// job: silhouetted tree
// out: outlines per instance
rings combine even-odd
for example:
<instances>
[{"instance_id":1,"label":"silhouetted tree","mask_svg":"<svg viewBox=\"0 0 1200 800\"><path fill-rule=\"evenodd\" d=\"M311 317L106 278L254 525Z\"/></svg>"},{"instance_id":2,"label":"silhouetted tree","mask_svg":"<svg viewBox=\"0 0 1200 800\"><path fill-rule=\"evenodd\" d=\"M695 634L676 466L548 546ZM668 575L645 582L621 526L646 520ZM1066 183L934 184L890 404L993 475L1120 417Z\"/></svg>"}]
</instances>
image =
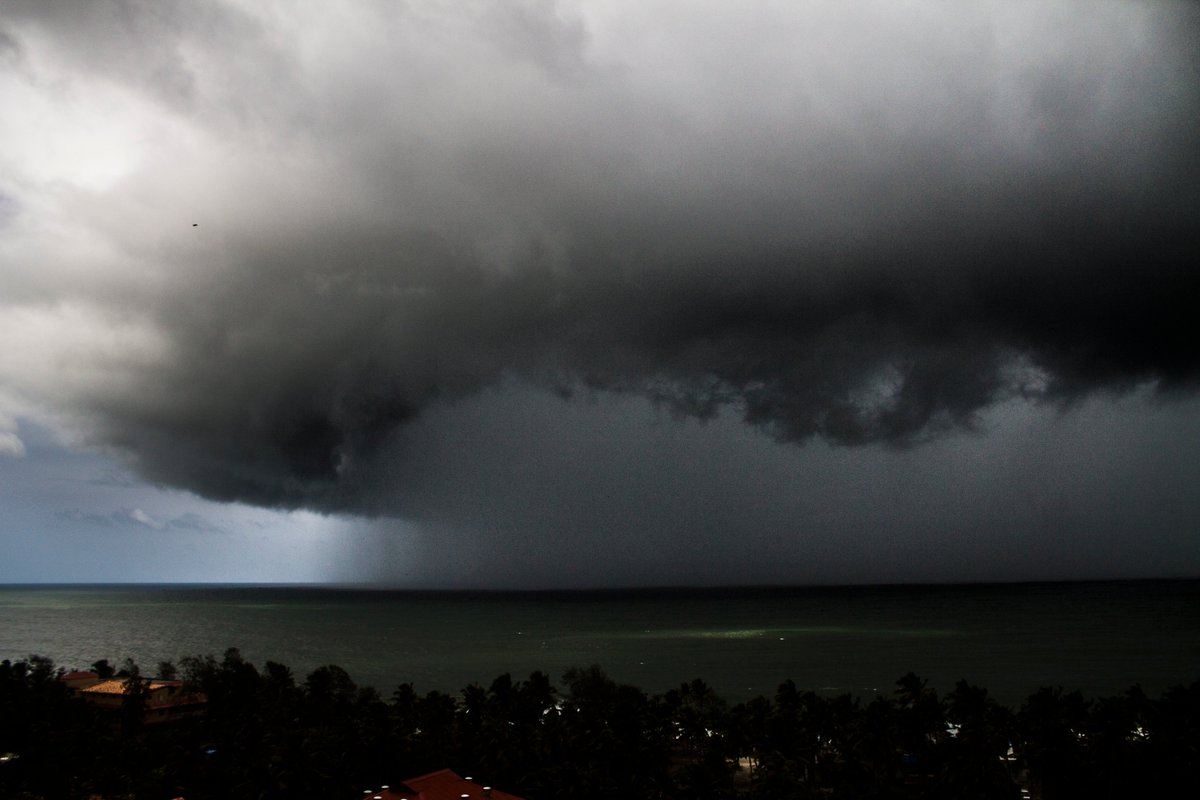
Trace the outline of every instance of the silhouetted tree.
<instances>
[{"instance_id":1,"label":"silhouetted tree","mask_svg":"<svg viewBox=\"0 0 1200 800\"><path fill-rule=\"evenodd\" d=\"M1088 705L1078 691L1064 695L1062 688L1042 687L1025 701L1017 716L1021 761L1028 771L1031 785L1038 796L1047 800L1073 796L1088 781L1084 738L1088 717Z\"/></svg>"},{"instance_id":2,"label":"silhouetted tree","mask_svg":"<svg viewBox=\"0 0 1200 800\"><path fill-rule=\"evenodd\" d=\"M1014 798L1018 796L1016 784L1005 760L1015 734L1015 721L1011 712L993 701L984 689L960 680L947 698L947 720L957 727L955 736L947 737L943 744L948 753L943 760L942 779L938 785L944 796L958 798Z\"/></svg>"},{"instance_id":3,"label":"silhouetted tree","mask_svg":"<svg viewBox=\"0 0 1200 800\"><path fill-rule=\"evenodd\" d=\"M143 726L147 701L150 691L150 679L141 677L140 668L132 658L126 658L118 674L123 675L124 679L122 683L123 695L121 707L121 722L122 732L128 736L139 732Z\"/></svg>"},{"instance_id":4,"label":"silhouetted tree","mask_svg":"<svg viewBox=\"0 0 1200 800\"><path fill-rule=\"evenodd\" d=\"M901 677L894 697L878 697L866 704L848 695L825 699L786 680L772 699L757 698L731 709L700 679L658 696L615 682L597 665L567 671L561 696L543 672L518 683L506 674L462 690L461 699L435 691L420 696L410 684L401 684L386 703L374 689L357 687L347 672L332 664L316 669L299 686L286 666L268 661L260 672L231 648L221 659L198 655L179 660L187 685L212 694L207 717L160 726L129 725L135 700L120 715L101 712L70 694L49 658L0 663L0 752L18 752L20 759L0 765L0 796L18 798L138 797L201 800L358 797L362 788L447 766L479 776L533 800L610 797L775 800L837 796L869 798L1016 798L1017 788L1003 758L1011 741L1038 797L1172 796L1200 780L1200 682L1173 688L1154 701L1137 688L1087 704L1079 694L1043 688L1026 700L1016 716L980 688L960 681L943 701L915 674ZM751 780L731 781L733 759L749 752L757 764ZM136 663L127 659L120 671L131 690L148 685Z\"/></svg>"}]
</instances>

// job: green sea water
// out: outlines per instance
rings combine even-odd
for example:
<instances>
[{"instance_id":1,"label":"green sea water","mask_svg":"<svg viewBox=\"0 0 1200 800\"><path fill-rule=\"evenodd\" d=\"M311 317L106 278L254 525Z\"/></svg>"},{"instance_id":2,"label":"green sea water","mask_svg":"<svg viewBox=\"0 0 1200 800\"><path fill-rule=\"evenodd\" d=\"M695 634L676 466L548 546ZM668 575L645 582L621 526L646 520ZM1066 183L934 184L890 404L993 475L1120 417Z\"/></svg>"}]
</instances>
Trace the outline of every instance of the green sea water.
<instances>
[{"instance_id":1,"label":"green sea water","mask_svg":"<svg viewBox=\"0 0 1200 800\"><path fill-rule=\"evenodd\" d=\"M504 671L519 679L538 669L557 679L570 667L598 663L615 679L658 693L700 676L731 702L773 693L783 679L823 693L890 694L897 678L911 669L945 692L960 678L984 687L1001 702L1015 706L1041 685L1059 685L1092 696L1113 695L1139 683L1148 693L1200 679L1200 581L1139 581L1014 585L492 593L407 592L346 587L146 586L0 586L0 659L47 655L61 666L82 668L102 657L117 665L128 656L150 671L160 661L236 648L259 667L268 659L289 665L300 681L312 669L331 662L345 668L358 684L374 686L387 696L397 684L411 681L417 690L456 692L472 682L485 685Z\"/></svg>"}]
</instances>

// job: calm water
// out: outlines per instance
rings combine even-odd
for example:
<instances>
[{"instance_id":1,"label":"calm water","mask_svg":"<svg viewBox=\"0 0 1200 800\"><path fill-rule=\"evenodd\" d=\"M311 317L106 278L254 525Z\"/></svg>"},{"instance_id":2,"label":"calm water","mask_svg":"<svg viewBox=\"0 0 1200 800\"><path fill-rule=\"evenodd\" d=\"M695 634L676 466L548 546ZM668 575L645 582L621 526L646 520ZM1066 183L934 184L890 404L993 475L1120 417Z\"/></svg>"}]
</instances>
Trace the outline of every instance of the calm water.
<instances>
[{"instance_id":1,"label":"calm water","mask_svg":"<svg viewBox=\"0 0 1200 800\"><path fill-rule=\"evenodd\" d=\"M485 685L503 671L521 679L537 668L557 679L571 666L599 663L613 677L656 693L701 676L731 702L772 692L784 678L821 692L891 693L896 679L911 669L945 692L960 677L987 688L1001 701L1015 706L1040 685L1062 685L1090 696L1117 694L1137 682L1153 695L1170 686L1200 679L1200 581L1133 582L972 586L555 593L422 593L341 588L172 586L0 586L0 659L45 654L62 666L83 667L102 657L118 664L129 655L151 670L158 661L237 648L255 665L274 659L292 667L299 680L316 666L335 662L360 684L376 686L386 695L400 682L412 682L418 691L457 691L472 681Z\"/></svg>"}]
</instances>

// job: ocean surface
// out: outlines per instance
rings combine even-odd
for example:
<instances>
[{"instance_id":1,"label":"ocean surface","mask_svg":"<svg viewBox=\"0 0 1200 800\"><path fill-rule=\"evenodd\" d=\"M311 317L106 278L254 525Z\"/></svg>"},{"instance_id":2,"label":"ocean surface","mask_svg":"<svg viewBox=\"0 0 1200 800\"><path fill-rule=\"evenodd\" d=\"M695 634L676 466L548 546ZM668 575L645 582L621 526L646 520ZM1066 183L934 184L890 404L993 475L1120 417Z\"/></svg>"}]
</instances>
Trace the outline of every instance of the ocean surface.
<instances>
[{"instance_id":1,"label":"ocean surface","mask_svg":"<svg viewBox=\"0 0 1200 800\"><path fill-rule=\"evenodd\" d=\"M519 680L540 669L557 681L569 667L599 664L615 679L658 693L700 676L731 703L773 692L785 678L822 693L891 694L897 679L911 669L943 693L961 678L988 689L992 697L1014 708L1041 685L1060 685L1090 697L1114 695L1138 683L1150 694L1200 679L1200 580L954 586L656 590L510 593L413 592L340 587L222 586L0 586L0 659L50 656L59 666L83 668L102 657L117 665L130 656L149 673L160 661L237 649L258 667L269 659L289 665L299 681L314 668L331 663L344 667L358 684L377 687L386 698L399 683L411 682L420 693L435 689L454 693L473 682L484 686L504 671Z\"/></svg>"}]
</instances>

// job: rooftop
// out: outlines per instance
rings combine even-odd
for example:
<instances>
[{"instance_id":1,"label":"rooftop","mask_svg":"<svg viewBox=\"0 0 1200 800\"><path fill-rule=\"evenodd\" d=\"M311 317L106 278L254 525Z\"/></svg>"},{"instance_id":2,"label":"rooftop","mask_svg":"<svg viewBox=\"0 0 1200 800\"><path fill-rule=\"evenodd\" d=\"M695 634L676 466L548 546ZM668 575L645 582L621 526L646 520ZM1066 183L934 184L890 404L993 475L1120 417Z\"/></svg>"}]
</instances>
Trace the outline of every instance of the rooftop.
<instances>
[{"instance_id":1,"label":"rooftop","mask_svg":"<svg viewBox=\"0 0 1200 800\"><path fill-rule=\"evenodd\" d=\"M123 695L127 693L126 679L113 679L104 681L82 689L82 693L94 694ZM182 688L182 681L170 681L150 680L147 689L151 691L174 687Z\"/></svg>"},{"instance_id":2,"label":"rooftop","mask_svg":"<svg viewBox=\"0 0 1200 800\"><path fill-rule=\"evenodd\" d=\"M362 800L462 800L467 797L473 800L481 800L485 798L492 800L524 800L518 796L479 783L469 778L464 778L449 769L445 769L406 780L401 784L365 790L361 796Z\"/></svg>"}]
</instances>

